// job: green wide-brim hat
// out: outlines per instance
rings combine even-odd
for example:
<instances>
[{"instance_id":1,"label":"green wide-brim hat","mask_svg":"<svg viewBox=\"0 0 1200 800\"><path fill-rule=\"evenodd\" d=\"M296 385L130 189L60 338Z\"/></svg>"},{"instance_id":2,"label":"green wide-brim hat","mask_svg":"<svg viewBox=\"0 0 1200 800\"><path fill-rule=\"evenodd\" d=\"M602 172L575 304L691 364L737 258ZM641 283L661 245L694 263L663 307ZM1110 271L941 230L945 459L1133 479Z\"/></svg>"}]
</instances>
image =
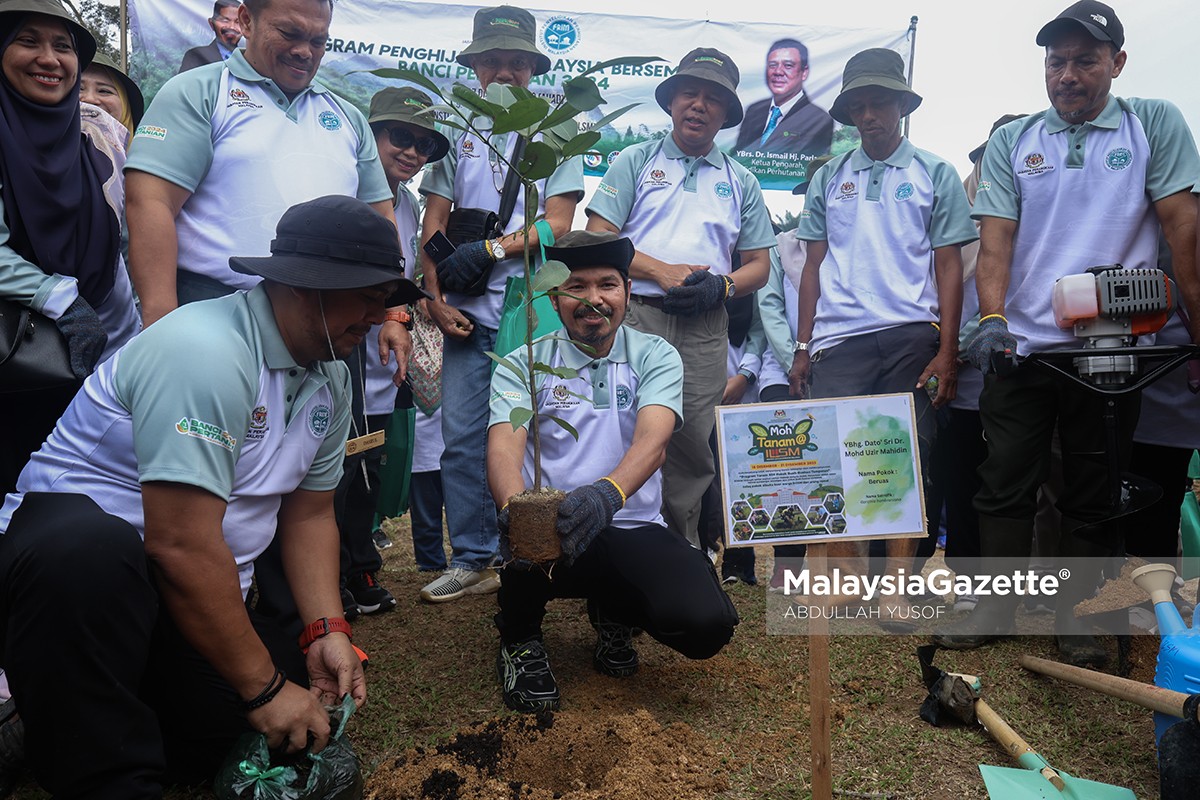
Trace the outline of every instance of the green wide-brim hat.
<instances>
[{"instance_id":1,"label":"green wide-brim hat","mask_svg":"<svg viewBox=\"0 0 1200 800\"><path fill-rule=\"evenodd\" d=\"M739 70L731 58L721 51L711 48L697 48L685 55L674 74L663 81L656 87L655 94L656 101L665 112L670 113L670 104L675 94L677 85L682 78L690 77L709 82L719 87L726 96L727 116L722 129L732 128L741 123L744 113L736 91L740 78Z\"/></svg>"},{"instance_id":2,"label":"green wide-brim hat","mask_svg":"<svg viewBox=\"0 0 1200 800\"><path fill-rule=\"evenodd\" d=\"M368 123L373 126L377 123L394 121L407 123L428 131L438 143L438 149L428 158L429 162L439 161L448 153L450 143L447 137L437 130L432 116L425 112L434 105L431 99L425 92L409 87L386 88L376 93L370 101Z\"/></svg>"},{"instance_id":3,"label":"green wide-brim hat","mask_svg":"<svg viewBox=\"0 0 1200 800\"><path fill-rule=\"evenodd\" d=\"M129 76L117 66L113 60L102 52L97 51L92 61L92 65L105 67L113 73L124 89L130 105L130 112L134 128L138 125L144 114L145 108L144 98L139 88Z\"/></svg>"},{"instance_id":4,"label":"green wide-brim hat","mask_svg":"<svg viewBox=\"0 0 1200 800\"><path fill-rule=\"evenodd\" d=\"M526 52L537 57L532 75L540 75L550 71L551 60L535 46L536 23L532 15L524 9L506 5L481 9L475 13L472 42L456 55L456 62L463 66L471 67L471 56L494 50L508 50Z\"/></svg>"},{"instance_id":5,"label":"green wide-brim hat","mask_svg":"<svg viewBox=\"0 0 1200 800\"><path fill-rule=\"evenodd\" d=\"M922 97L911 90L905 78L903 58L897 52L884 48L872 48L854 55L847 63L844 70L842 91L831 106L829 113L837 121L845 125L854 125L847 111L848 94L858 89L874 86L901 93L906 96L906 107L901 116L908 115L922 104Z\"/></svg>"},{"instance_id":6,"label":"green wide-brim hat","mask_svg":"<svg viewBox=\"0 0 1200 800\"><path fill-rule=\"evenodd\" d=\"M96 43L92 34L85 28L56 0L0 0L0 29L6 34L15 21L10 15L41 14L62 19L74 37L79 64L80 73L93 61L96 51Z\"/></svg>"}]
</instances>

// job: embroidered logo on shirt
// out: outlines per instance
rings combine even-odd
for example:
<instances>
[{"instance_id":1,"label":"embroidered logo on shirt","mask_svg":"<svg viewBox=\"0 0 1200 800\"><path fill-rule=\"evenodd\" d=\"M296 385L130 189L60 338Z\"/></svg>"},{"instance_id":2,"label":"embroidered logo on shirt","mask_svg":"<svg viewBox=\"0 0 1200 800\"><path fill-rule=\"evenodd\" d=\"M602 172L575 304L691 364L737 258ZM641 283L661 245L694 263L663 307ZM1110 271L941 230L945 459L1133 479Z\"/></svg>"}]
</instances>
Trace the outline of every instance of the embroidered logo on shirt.
<instances>
[{"instance_id":1,"label":"embroidered logo on shirt","mask_svg":"<svg viewBox=\"0 0 1200 800\"><path fill-rule=\"evenodd\" d=\"M660 169L652 169L647 178L643 183L644 186L659 187L670 186L671 182L666 179L665 172Z\"/></svg>"},{"instance_id":2,"label":"embroidered logo on shirt","mask_svg":"<svg viewBox=\"0 0 1200 800\"><path fill-rule=\"evenodd\" d=\"M616 389L617 405L618 409L627 409L632 406L633 396L630 387L623 384L619 384Z\"/></svg>"},{"instance_id":3,"label":"embroidered logo on shirt","mask_svg":"<svg viewBox=\"0 0 1200 800\"><path fill-rule=\"evenodd\" d=\"M340 117L335 113L331 111L323 111L318 118L319 122L324 129L331 131L339 130L342 125Z\"/></svg>"},{"instance_id":4,"label":"embroidered logo on shirt","mask_svg":"<svg viewBox=\"0 0 1200 800\"><path fill-rule=\"evenodd\" d=\"M237 442L236 438L224 430L220 426L193 418L183 417L175 424L175 428L178 433L200 439L219 446L229 451L233 450Z\"/></svg>"},{"instance_id":5,"label":"embroidered logo on shirt","mask_svg":"<svg viewBox=\"0 0 1200 800\"><path fill-rule=\"evenodd\" d=\"M990 191L992 185L990 181L984 180L980 180L977 187L977 192L983 192Z\"/></svg>"},{"instance_id":6,"label":"embroidered logo on shirt","mask_svg":"<svg viewBox=\"0 0 1200 800\"><path fill-rule=\"evenodd\" d=\"M253 102L249 94L239 87L230 88L229 95L229 103L227 108L250 108L259 109L263 106Z\"/></svg>"},{"instance_id":7,"label":"embroidered logo on shirt","mask_svg":"<svg viewBox=\"0 0 1200 800\"><path fill-rule=\"evenodd\" d=\"M160 141L165 140L168 130L167 128L163 127L147 125L142 125L137 127L134 138L148 138Z\"/></svg>"},{"instance_id":8,"label":"embroidered logo on shirt","mask_svg":"<svg viewBox=\"0 0 1200 800\"><path fill-rule=\"evenodd\" d=\"M732 198L733 194L733 188L728 182L720 181L714 187L714 191L717 197L724 199Z\"/></svg>"},{"instance_id":9,"label":"embroidered logo on shirt","mask_svg":"<svg viewBox=\"0 0 1200 800\"><path fill-rule=\"evenodd\" d=\"M1115 171L1123 170L1130 166L1133 162L1133 155L1129 149L1122 147L1118 147L1110 151L1105 158L1105 163L1108 169Z\"/></svg>"},{"instance_id":10,"label":"embroidered logo on shirt","mask_svg":"<svg viewBox=\"0 0 1200 800\"><path fill-rule=\"evenodd\" d=\"M907 181L902 183L896 188L894 197L898 201L904 201L909 199L913 196L915 191L912 183Z\"/></svg>"},{"instance_id":11,"label":"embroidered logo on shirt","mask_svg":"<svg viewBox=\"0 0 1200 800\"><path fill-rule=\"evenodd\" d=\"M848 200L856 198L858 194L857 188L854 182L850 181L846 181L839 186L838 194L833 198L836 200Z\"/></svg>"},{"instance_id":12,"label":"embroidered logo on shirt","mask_svg":"<svg viewBox=\"0 0 1200 800\"><path fill-rule=\"evenodd\" d=\"M467 138L462 141L460 157L465 158L475 158L479 157L477 153L474 152L475 146L473 139Z\"/></svg>"},{"instance_id":13,"label":"embroidered logo on shirt","mask_svg":"<svg viewBox=\"0 0 1200 800\"><path fill-rule=\"evenodd\" d=\"M617 197L619 193L618 189L608 184L602 182L598 188L599 191L613 198Z\"/></svg>"},{"instance_id":14,"label":"embroidered logo on shirt","mask_svg":"<svg viewBox=\"0 0 1200 800\"><path fill-rule=\"evenodd\" d=\"M310 431L314 436L320 437L324 437L329 429L331 421L331 410L329 406L325 404L319 404L312 409L310 413L308 422Z\"/></svg>"},{"instance_id":15,"label":"embroidered logo on shirt","mask_svg":"<svg viewBox=\"0 0 1200 800\"><path fill-rule=\"evenodd\" d=\"M1025 168L1017 171L1017 175L1024 176L1034 176L1046 173L1051 172L1056 168L1051 164L1047 164L1044 155L1040 153L1035 152L1027 155L1023 161Z\"/></svg>"},{"instance_id":16,"label":"embroidered logo on shirt","mask_svg":"<svg viewBox=\"0 0 1200 800\"><path fill-rule=\"evenodd\" d=\"M245 437L246 441L258 441L263 439L269 429L267 417L267 410L266 406L260 405L253 409L248 430Z\"/></svg>"},{"instance_id":17,"label":"embroidered logo on shirt","mask_svg":"<svg viewBox=\"0 0 1200 800\"><path fill-rule=\"evenodd\" d=\"M524 401L524 394L520 392L508 391L497 391L492 393L491 399L494 401L502 398L520 402Z\"/></svg>"},{"instance_id":18,"label":"embroidered logo on shirt","mask_svg":"<svg viewBox=\"0 0 1200 800\"><path fill-rule=\"evenodd\" d=\"M547 50L554 54L563 54L569 52L578 44L580 33L578 26L574 19L564 16L556 16L549 19L543 29L541 38L543 44Z\"/></svg>"},{"instance_id":19,"label":"embroidered logo on shirt","mask_svg":"<svg viewBox=\"0 0 1200 800\"><path fill-rule=\"evenodd\" d=\"M547 407L561 409L569 408L579 404L579 399L568 389L566 385L559 384L554 386L551 393L553 395L547 404Z\"/></svg>"}]
</instances>

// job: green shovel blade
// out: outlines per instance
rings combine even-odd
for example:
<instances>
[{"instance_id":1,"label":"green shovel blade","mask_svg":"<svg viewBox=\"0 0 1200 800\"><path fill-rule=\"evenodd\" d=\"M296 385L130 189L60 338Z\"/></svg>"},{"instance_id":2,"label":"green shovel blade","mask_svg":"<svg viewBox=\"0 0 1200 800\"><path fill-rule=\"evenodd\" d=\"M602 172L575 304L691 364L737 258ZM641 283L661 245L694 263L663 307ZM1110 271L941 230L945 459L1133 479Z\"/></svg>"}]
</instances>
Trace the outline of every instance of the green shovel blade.
<instances>
[{"instance_id":1,"label":"green shovel blade","mask_svg":"<svg viewBox=\"0 0 1200 800\"><path fill-rule=\"evenodd\" d=\"M1065 790L1061 792L1038 772L1013 768L979 765L989 797L998 800L1137 800L1136 796L1130 789L1072 777L1062 772L1058 772L1065 785Z\"/></svg>"}]
</instances>

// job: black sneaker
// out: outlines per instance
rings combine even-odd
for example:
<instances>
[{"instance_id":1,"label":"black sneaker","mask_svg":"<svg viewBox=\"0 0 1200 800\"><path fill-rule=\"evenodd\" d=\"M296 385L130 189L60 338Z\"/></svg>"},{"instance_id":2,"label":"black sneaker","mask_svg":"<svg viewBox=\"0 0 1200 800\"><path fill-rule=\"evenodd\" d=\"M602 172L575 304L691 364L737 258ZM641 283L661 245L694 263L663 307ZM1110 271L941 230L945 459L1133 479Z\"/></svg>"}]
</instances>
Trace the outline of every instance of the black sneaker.
<instances>
[{"instance_id":1,"label":"black sneaker","mask_svg":"<svg viewBox=\"0 0 1200 800\"><path fill-rule=\"evenodd\" d=\"M612 677L626 677L632 675L637 671L639 664L638 654L633 645L634 632L630 627L617 623L605 621L593 621L593 627L598 634L593 657L593 665L596 670Z\"/></svg>"},{"instance_id":2,"label":"black sneaker","mask_svg":"<svg viewBox=\"0 0 1200 800\"><path fill-rule=\"evenodd\" d=\"M534 638L526 641L510 645L501 643L497 659L497 673L505 705L510 709L521 712L558 711L560 695L541 639Z\"/></svg>"},{"instance_id":3,"label":"black sneaker","mask_svg":"<svg viewBox=\"0 0 1200 800\"><path fill-rule=\"evenodd\" d=\"M392 547L393 543L385 532L381 528L377 528L372 531L372 538L374 545L377 549L382 550Z\"/></svg>"},{"instance_id":4,"label":"black sneaker","mask_svg":"<svg viewBox=\"0 0 1200 800\"><path fill-rule=\"evenodd\" d=\"M343 605L343 615L347 622L353 621L360 615L358 604L353 595L346 586L342 586L340 591Z\"/></svg>"},{"instance_id":5,"label":"black sneaker","mask_svg":"<svg viewBox=\"0 0 1200 800\"><path fill-rule=\"evenodd\" d=\"M346 587L356 602L358 611L364 614L391 611L396 605L396 601L389 591L378 583L373 572L364 572L351 575L348 579Z\"/></svg>"}]
</instances>

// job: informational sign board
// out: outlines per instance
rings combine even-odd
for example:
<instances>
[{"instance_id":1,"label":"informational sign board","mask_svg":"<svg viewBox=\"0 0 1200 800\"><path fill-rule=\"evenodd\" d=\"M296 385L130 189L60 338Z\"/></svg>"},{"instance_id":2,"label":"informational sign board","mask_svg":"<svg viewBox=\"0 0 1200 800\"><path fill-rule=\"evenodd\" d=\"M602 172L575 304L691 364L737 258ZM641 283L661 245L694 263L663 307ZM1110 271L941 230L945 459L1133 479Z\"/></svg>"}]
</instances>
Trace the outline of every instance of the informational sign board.
<instances>
[{"instance_id":1,"label":"informational sign board","mask_svg":"<svg viewBox=\"0 0 1200 800\"><path fill-rule=\"evenodd\" d=\"M926 522L912 395L907 393L768 404L764 403L717 407L717 422L726 542L730 546L925 536Z\"/></svg>"}]
</instances>

